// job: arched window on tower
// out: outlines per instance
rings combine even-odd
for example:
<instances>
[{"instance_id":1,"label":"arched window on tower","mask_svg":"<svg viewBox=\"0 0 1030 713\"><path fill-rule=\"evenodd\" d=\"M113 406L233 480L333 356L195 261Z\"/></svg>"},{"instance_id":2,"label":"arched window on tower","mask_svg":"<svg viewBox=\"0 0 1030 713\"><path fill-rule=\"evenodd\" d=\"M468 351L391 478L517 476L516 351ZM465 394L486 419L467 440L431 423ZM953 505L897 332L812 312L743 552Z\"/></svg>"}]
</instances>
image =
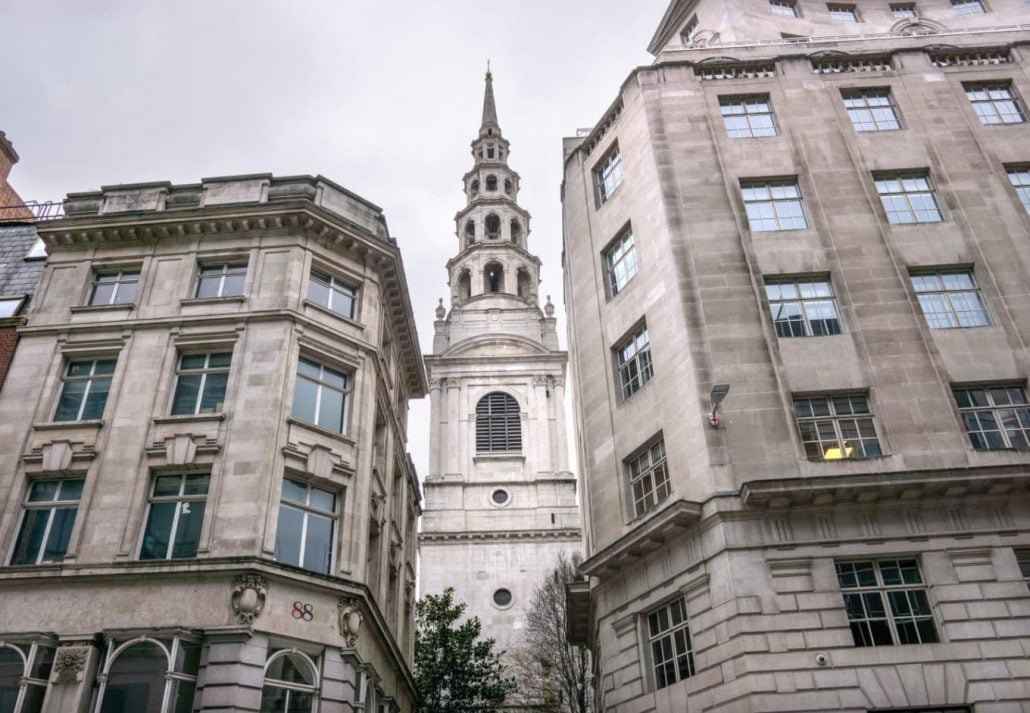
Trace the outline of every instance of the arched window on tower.
<instances>
[{"instance_id":1,"label":"arched window on tower","mask_svg":"<svg viewBox=\"0 0 1030 713\"><path fill-rule=\"evenodd\" d=\"M470 270L466 269L460 273L458 280L458 296L461 301L467 301L471 296L471 274Z\"/></svg>"},{"instance_id":2,"label":"arched window on tower","mask_svg":"<svg viewBox=\"0 0 1030 713\"><path fill-rule=\"evenodd\" d=\"M494 262L490 262L484 268L484 292L489 293L497 293L504 292L504 272L503 267L500 263Z\"/></svg>"},{"instance_id":3,"label":"arched window on tower","mask_svg":"<svg viewBox=\"0 0 1030 713\"><path fill-rule=\"evenodd\" d=\"M470 195L473 199L477 197L479 192L479 183L478 179L473 179L470 184Z\"/></svg>"},{"instance_id":4,"label":"arched window on tower","mask_svg":"<svg viewBox=\"0 0 1030 713\"><path fill-rule=\"evenodd\" d=\"M495 156L495 149L493 144L489 144L487 147L487 158L492 160Z\"/></svg>"},{"instance_id":5,"label":"arched window on tower","mask_svg":"<svg viewBox=\"0 0 1030 713\"><path fill-rule=\"evenodd\" d=\"M513 187L512 183L510 179L505 179L504 184L504 190L505 194L511 196Z\"/></svg>"},{"instance_id":6,"label":"arched window on tower","mask_svg":"<svg viewBox=\"0 0 1030 713\"><path fill-rule=\"evenodd\" d=\"M517 272L517 293L520 298L528 300L530 296L531 286L531 281L530 276L527 270L523 268L519 268Z\"/></svg>"},{"instance_id":7,"label":"arched window on tower","mask_svg":"<svg viewBox=\"0 0 1030 713\"><path fill-rule=\"evenodd\" d=\"M491 174L486 177L486 191L496 191L498 186L497 176Z\"/></svg>"},{"instance_id":8,"label":"arched window on tower","mask_svg":"<svg viewBox=\"0 0 1030 713\"><path fill-rule=\"evenodd\" d=\"M475 239L475 221L471 219L466 222L464 231L467 243L470 244L474 243Z\"/></svg>"},{"instance_id":9,"label":"arched window on tower","mask_svg":"<svg viewBox=\"0 0 1030 713\"><path fill-rule=\"evenodd\" d=\"M485 228L486 238L495 239L500 236L500 225L501 225L499 217L495 214L490 214L486 216L484 224Z\"/></svg>"},{"instance_id":10,"label":"arched window on tower","mask_svg":"<svg viewBox=\"0 0 1030 713\"><path fill-rule=\"evenodd\" d=\"M522 242L521 226L517 219L513 219L510 224L510 233L512 242L521 247L523 247Z\"/></svg>"},{"instance_id":11,"label":"arched window on tower","mask_svg":"<svg viewBox=\"0 0 1030 713\"><path fill-rule=\"evenodd\" d=\"M491 392L481 398L476 407L476 450L480 453L519 453L522 448L520 409L518 403L511 395L501 392Z\"/></svg>"}]
</instances>

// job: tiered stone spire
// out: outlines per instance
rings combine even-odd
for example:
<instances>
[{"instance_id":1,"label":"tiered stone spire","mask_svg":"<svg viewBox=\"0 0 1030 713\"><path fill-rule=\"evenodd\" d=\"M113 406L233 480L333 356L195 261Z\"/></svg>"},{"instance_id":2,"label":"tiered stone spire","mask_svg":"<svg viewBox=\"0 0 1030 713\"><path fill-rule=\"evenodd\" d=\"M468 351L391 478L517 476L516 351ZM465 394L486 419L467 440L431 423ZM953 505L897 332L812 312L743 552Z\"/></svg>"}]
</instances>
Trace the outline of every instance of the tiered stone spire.
<instances>
[{"instance_id":1,"label":"tiered stone spire","mask_svg":"<svg viewBox=\"0 0 1030 713\"><path fill-rule=\"evenodd\" d=\"M451 307L458 307L481 297L509 297L511 306L537 305L540 261L527 250L530 214L517 204L520 176L508 166L509 142L503 137L498 120L493 90L493 77L488 67L486 74L481 127L471 146L475 166L463 177L467 203L455 216L459 251L447 264L451 289Z\"/></svg>"}]
</instances>

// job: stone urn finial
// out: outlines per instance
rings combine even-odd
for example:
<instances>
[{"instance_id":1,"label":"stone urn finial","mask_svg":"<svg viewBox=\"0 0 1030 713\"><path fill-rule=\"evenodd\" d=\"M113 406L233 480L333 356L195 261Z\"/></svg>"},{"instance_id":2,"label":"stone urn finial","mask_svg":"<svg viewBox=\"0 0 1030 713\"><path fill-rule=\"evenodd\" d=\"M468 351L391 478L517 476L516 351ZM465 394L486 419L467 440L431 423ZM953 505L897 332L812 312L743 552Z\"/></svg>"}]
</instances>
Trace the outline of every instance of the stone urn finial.
<instances>
[{"instance_id":1,"label":"stone urn finial","mask_svg":"<svg viewBox=\"0 0 1030 713\"><path fill-rule=\"evenodd\" d=\"M554 317L555 307L551 301L551 296L547 294L545 308L545 313L548 318Z\"/></svg>"},{"instance_id":2,"label":"stone urn finial","mask_svg":"<svg viewBox=\"0 0 1030 713\"><path fill-rule=\"evenodd\" d=\"M446 316L446 309L444 306L442 297L441 299L440 297L438 306L435 309L435 313L436 319L441 320Z\"/></svg>"}]
</instances>

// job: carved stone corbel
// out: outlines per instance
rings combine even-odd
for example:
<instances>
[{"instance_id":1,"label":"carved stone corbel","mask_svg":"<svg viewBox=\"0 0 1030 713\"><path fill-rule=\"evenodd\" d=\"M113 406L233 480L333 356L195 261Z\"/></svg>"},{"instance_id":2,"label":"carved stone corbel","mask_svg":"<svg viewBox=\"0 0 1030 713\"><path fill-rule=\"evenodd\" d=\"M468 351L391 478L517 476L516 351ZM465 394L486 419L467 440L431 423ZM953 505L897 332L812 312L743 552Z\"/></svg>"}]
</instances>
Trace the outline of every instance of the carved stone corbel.
<instances>
[{"instance_id":1,"label":"carved stone corbel","mask_svg":"<svg viewBox=\"0 0 1030 713\"><path fill-rule=\"evenodd\" d=\"M64 645L57 649L52 669L52 682L60 684L81 682L90 651L90 647L76 644Z\"/></svg>"},{"instance_id":2,"label":"carved stone corbel","mask_svg":"<svg viewBox=\"0 0 1030 713\"><path fill-rule=\"evenodd\" d=\"M343 597L338 602L338 625L340 634L345 640L346 648L354 648L358 640L363 619L361 603L358 599Z\"/></svg>"},{"instance_id":3,"label":"carved stone corbel","mask_svg":"<svg viewBox=\"0 0 1030 713\"><path fill-rule=\"evenodd\" d=\"M231 599L231 604L238 623L249 625L253 623L263 610L267 595L267 582L264 577L252 574L244 574L236 577Z\"/></svg>"}]
</instances>

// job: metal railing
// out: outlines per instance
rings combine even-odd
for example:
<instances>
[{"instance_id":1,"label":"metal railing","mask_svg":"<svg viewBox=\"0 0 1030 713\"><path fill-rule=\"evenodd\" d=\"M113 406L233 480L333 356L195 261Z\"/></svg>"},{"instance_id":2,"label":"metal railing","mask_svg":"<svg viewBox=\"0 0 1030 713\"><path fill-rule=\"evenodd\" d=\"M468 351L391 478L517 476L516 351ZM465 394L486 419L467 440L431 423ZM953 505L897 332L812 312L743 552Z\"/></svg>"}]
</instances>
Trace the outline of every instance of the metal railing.
<instances>
[{"instance_id":1,"label":"metal railing","mask_svg":"<svg viewBox=\"0 0 1030 713\"><path fill-rule=\"evenodd\" d=\"M6 220L27 219L26 211L31 214L32 219L38 222L56 219L64 217L64 204L60 201L27 201L23 203L0 205L0 221Z\"/></svg>"}]
</instances>

